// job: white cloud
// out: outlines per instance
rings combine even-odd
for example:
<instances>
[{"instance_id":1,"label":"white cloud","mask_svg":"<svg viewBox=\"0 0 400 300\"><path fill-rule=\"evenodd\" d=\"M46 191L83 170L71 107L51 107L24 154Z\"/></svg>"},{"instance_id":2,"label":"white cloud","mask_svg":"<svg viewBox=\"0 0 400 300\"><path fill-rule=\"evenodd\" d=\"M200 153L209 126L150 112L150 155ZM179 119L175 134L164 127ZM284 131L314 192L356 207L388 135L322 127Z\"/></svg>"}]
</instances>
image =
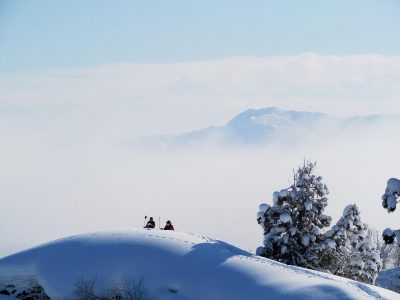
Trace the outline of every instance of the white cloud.
<instances>
[{"instance_id":1,"label":"white cloud","mask_svg":"<svg viewBox=\"0 0 400 300\"><path fill-rule=\"evenodd\" d=\"M129 137L143 134L174 133L200 128L212 124L221 125L238 112L250 107L259 108L273 105L287 108L326 112L341 115L375 113L387 113L399 110L400 80L400 56L367 55L335 56L312 54L262 58L232 58L213 61L166 64L122 64L108 65L86 69L47 70L22 74L4 75L0 76L0 106L7 117L7 112L24 113L23 117L31 117L35 120L58 114L60 119L54 122L54 126L63 126L70 118L75 122L82 122L85 129L89 118L104 131L103 124L125 131L129 127Z\"/></svg>"},{"instance_id":2,"label":"white cloud","mask_svg":"<svg viewBox=\"0 0 400 300\"><path fill-rule=\"evenodd\" d=\"M322 144L315 142L289 148L277 147L241 150L237 149L223 151L214 149L171 152L144 152L123 148L115 148L97 144L85 144L66 149L53 149L34 140L0 142L1 154L0 188L2 215L0 219L0 236L3 241L0 256L38 243L68 235L92 231L141 227L144 215L160 217L162 224L168 219L172 220L177 230L201 233L227 241L249 250L253 250L262 243L262 231L256 223L257 206L263 202L272 203L272 192L290 186L292 178L292 170L302 163L304 157L318 161L317 173L323 176L331 192L326 212L336 222L346 204L355 203L361 208L363 221L380 230L390 226L398 228L398 211L390 215L381 206L380 198L384 191L388 177L398 176L398 164L393 163L398 151L399 141L382 137L379 141L375 136L326 141Z\"/></svg>"},{"instance_id":3,"label":"white cloud","mask_svg":"<svg viewBox=\"0 0 400 300\"><path fill-rule=\"evenodd\" d=\"M284 108L326 112L341 115L372 113L391 113L400 111L400 57L379 55L325 56L313 54L264 58L233 58L215 61L157 65L119 64L80 70L51 70L0 76L0 199L1 203L0 238L8 246L0 249L0 255L53 238L84 231L140 226L145 213L172 219L179 230L200 232L253 249L261 243L262 233L255 220L258 204L270 201L272 192L288 185L292 170L306 157L318 160L319 170L332 192L328 211L336 218L345 204L357 202L362 211L364 220L377 228L395 223L379 204L388 177L400 177L393 161L399 145L398 138L391 136L389 128L384 137L379 133L367 137L333 140L328 144L317 143L301 145L295 149L262 149L258 151L210 151L144 153L127 149L122 144L140 135L184 132L210 125L222 125L237 113L251 107L278 106Z\"/></svg>"}]
</instances>

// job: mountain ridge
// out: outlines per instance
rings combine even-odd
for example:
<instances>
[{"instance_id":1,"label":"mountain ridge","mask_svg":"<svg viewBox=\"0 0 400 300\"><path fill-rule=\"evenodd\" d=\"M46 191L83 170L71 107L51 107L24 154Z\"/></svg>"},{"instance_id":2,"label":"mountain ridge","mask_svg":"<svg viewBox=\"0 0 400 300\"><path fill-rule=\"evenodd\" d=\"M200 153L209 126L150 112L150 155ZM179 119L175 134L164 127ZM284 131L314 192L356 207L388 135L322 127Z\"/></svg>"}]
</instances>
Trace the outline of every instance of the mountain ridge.
<instances>
[{"instance_id":1,"label":"mountain ridge","mask_svg":"<svg viewBox=\"0 0 400 300\"><path fill-rule=\"evenodd\" d=\"M367 130L387 121L395 121L399 119L396 115L380 115L376 114L366 115L356 115L348 117L337 117L326 113L292 110L286 110L275 107L267 107L258 109L248 109L240 113L235 116L223 126L210 126L200 129L176 135L162 135L142 137L135 141L135 145L144 146L163 146L170 148L192 145L210 144L223 145L267 145L274 142L286 143L295 142L304 137L322 137L326 136L331 137L340 135L345 132L354 131L358 132Z\"/></svg>"}]
</instances>

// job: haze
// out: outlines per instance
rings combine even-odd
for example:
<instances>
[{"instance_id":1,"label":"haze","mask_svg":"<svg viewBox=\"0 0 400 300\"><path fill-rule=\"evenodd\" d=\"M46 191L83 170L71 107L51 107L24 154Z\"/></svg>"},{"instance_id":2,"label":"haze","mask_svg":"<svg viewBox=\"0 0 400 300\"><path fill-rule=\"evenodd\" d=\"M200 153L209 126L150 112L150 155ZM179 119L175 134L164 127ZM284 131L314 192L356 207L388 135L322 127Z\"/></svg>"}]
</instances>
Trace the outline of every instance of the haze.
<instances>
[{"instance_id":1,"label":"haze","mask_svg":"<svg viewBox=\"0 0 400 300\"><path fill-rule=\"evenodd\" d=\"M298 5L288 1L255 1L251 5L237 4L228 7L210 2L185 4L183 14L179 2L140 4L127 1L114 6L102 1L91 1L55 4L51 1L5 1L1 3L0 48L0 257L53 239L85 232L143 227L144 216L152 216L163 225L169 218L178 231L195 232L224 240L251 251L262 244L262 231L255 221L259 204L272 202L272 192L290 186L294 169L306 159L317 161L317 173L322 175L331 192L326 212L336 222L346 204L357 203L361 209L363 221L379 230L399 224L398 212L389 215L380 205L387 179L399 176L399 123L382 124L372 129L341 133L330 137L310 136L290 144L223 146L206 145L174 149L139 149L132 146L139 137L154 135L175 135L211 126L221 126L246 109L276 106L285 109L327 113L336 116L377 114L397 116L400 112L400 58L398 1L377 2L373 1L338 1L326 8L310 0Z\"/></svg>"}]
</instances>

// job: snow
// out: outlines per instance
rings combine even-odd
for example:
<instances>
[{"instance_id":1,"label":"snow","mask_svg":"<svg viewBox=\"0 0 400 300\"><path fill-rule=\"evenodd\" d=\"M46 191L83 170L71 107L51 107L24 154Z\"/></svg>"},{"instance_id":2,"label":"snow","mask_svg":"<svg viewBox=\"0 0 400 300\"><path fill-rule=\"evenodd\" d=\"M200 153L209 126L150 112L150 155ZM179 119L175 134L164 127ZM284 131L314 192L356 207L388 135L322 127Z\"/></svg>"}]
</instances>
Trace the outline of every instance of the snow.
<instances>
[{"instance_id":1,"label":"snow","mask_svg":"<svg viewBox=\"0 0 400 300\"><path fill-rule=\"evenodd\" d=\"M143 278L144 284L155 299L266 299L399 299L399 295L389 291L332 275L286 265L254 255L221 241L194 234L156 230L147 230L140 229L123 232L110 232L81 235L58 240L0 259L0 287L17 281L22 284L27 284L33 280L41 284L52 299L69 296L77 279L82 276L89 279L95 276L99 287L106 288L112 282L123 279L137 280ZM3 297L8 300L13 298Z\"/></svg>"},{"instance_id":2,"label":"snow","mask_svg":"<svg viewBox=\"0 0 400 300\"><path fill-rule=\"evenodd\" d=\"M311 233L314 235L318 235L322 232L321 231L318 227L315 226L311 229Z\"/></svg>"},{"instance_id":3,"label":"snow","mask_svg":"<svg viewBox=\"0 0 400 300\"><path fill-rule=\"evenodd\" d=\"M264 203L262 203L259 207L259 211L263 213L265 213L270 207L268 204Z\"/></svg>"},{"instance_id":4,"label":"snow","mask_svg":"<svg viewBox=\"0 0 400 300\"><path fill-rule=\"evenodd\" d=\"M282 189L279 193L279 196L282 198L284 198L288 196L289 194L287 190L286 189Z\"/></svg>"},{"instance_id":5,"label":"snow","mask_svg":"<svg viewBox=\"0 0 400 300\"><path fill-rule=\"evenodd\" d=\"M352 213L355 208L358 212L358 208L353 204L350 204L346 206L343 211L343 217L346 217L352 214Z\"/></svg>"},{"instance_id":6,"label":"snow","mask_svg":"<svg viewBox=\"0 0 400 300\"><path fill-rule=\"evenodd\" d=\"M289 231L292 236L293 236L297 233L298 229L295 227L291 227Z\"/></svg>"},{"instance_id":7,"label":"snow","mask_svg":"<svg viewBox=\"0 0 400 300\"><path fill-rule=\"evenodd\" d=\"M388 209L392 210L393 212L396 208L397 201L395 196L391 194L387 198Z\"/></svg>"},{"instance_id":8,"label":"snow","mask_svg":"<svg viewBox=\"0 0 400 300\"><path fill-rule=\"evenodd\" d=\"M396 237L397 243L399 246L400 248L400 229L398 230L392 230L391 228L387 228L383 231L383 235L384 239L388 239L392 238L392 241L394 240L394 237ZM388 242L391 243L393 243L392 242Z\"/></svg>"},{"instance_id":9,"label":"snow","mask_svg":"<svg viewBox=\"0 0 400 300\"><path fill-rule=\"evenodd\" d=\"M363 238L363 239L367 237L368 233L366 230L361 230L358 234L359 237Z\"/></svg>"},{"instance_id":10,"label":"snow","mask_svg":"<svg viewBox=\"0 0 400 300\"><path fill-rule=\"evenodd\" d=\"M313 174L316 164L307 160L301 168L300 166L294 175L294 182L302 182L301 186L294 185L273 194L274 202L272 209L265 212L262 218L257 219L258 223L262 226L266 234L264 239L265 257L274 259L279 262L302 267L308 267L314 269L320 269L321 267L317 261L316 256L321 255L322 257L322 252L318 250L323 248L323 239L317 239L316 236L318 234L317 227L328 227L332 219L322 213L324 208L327 204L327 199L325 195L325 185L316 181L317 177ZM324 189L319 191L315 185L320 184ZM313 244L313 250L308 249L310 245L310 240Z\"/></svg>"},{"instance_id":11,"label":"snow","mask_svg":"<svg viewBox=\"0 0 400 300\"><path fill-rule=\"evenodd\" d=\"M289 195L291 196L289 197L296 198L297 198L298 194L296 190L294 188L293 190L291 190Z\"/></svg>"},{"instance_id":12,"label":"snow","mask_svg":"<svg viewBox=\"0 0 400 300\"><path fill-rule=\"evenodd\" d=\"M290 215L287 213L284 213L280 214L280 221L283 223L292 223L292 219Z\"/></svg>"},{"instance_id":13,"label":"snow","mask_svg":"<svg viewBox=\"0 0 400 300\"><path fill-rule=\"evenodd\" d=\"M309 179L309 175L307 174L303 174L303 176L301 178L302 181L308 181Z\"/></svg>"},{"instance_id":14,"label":"snow","mask_svg":"<svg viewBox=\"0 0 400 300\"><path fill-rule=\"evenodd\" d=\"M398 246L400 247L400 230L395 230L394 233L395 233Z\"/></svg>"},{"instance_id":15,"label":"snow","mask_svg":"<svg viewBox=\"0 0 400 300\"><path fill-rule=\"evenodd\" d=\"M276 205L277 204L279 200L280 194L279 192L274 192L273 195L273 205Z\"/></svg>"},{"instance_id":16,"label":"snow","mask_svg":"<svg viewBox=\"0 0 400 300\"><path fill-rule=\"evenodd\" d=\"M310 236L311 243L312 241L314 243L316 240L316 236L312 234Z\"/></svg>"},{"instance_id":17,"label":"snow","mask_svg":"<svg viewBox=\"0 0 400 300\"><path fill-rule=\"evenodd\" d=\"M387 183L387 187L386 187L384 195L382 196L383 204L384 208L386 208L388 212L392 212L396 210L397 200L397 199L400 195L400 180L395 178L390 178Z\"/></svg>"},{"instance_id":18,"label":"snow","mask_svg":"<svg viewBox=\"0 0 400 300\"><path fill-rule=\"evenodd\" d=\"M366 237L363 245L363 249L369 252L371 251L373 251L371 250L375 248L375 245L373 241L372 242L372 238L373 237L370 236ZM365 232L364 230L363 232Z\"/></svg>"},{"instance_id":19,"label":"snow","mask_svg":"<svg viewBox=\"0 0 400 300\"><path fill-rule=\"evenodd\" d=\"M388 228L387 228L383 231L383 235L386 236L390 237L394 235L394 233L392 229Z\"/></svg>"},{"instance_id":20,"label":"snow","mask_svg":"<svg viewBox=\"0 0 400 300\"><path fill-rule=\"evenodd\" d=\"M334 249L336 248L336 244L335 241L329 238L325 240L326 243L329 248Z\"/></svg>"},{"instance_id":21,"label":"snow","mask_svg":"<svg viewBox=\"0 0 400 300\"><path fill-rule=\"evenodd\" d=\"M387 187L385 193L385 194L389 195L391 194L395 194L400 195L400 180L395 178L390 178L387 183Z\"/></svg>"},{"instance_id":22,"label":"snow","mask_svg":"<svg viewBox=\"0 0 400 300\"><path fill-rule=\"evenodd\" d=\"M308 235L303 235L301 239L301 243L306 247L308 247L310 242L310 236Z\"/></svg>"},{"instance_id":23,"label":"snow","mask_svg":"<svg viewBox=\"0 0 400 300\"><path fill-rule=\"evenodd\" d=\"M400 267L395 267L397 268L387 269L382 271L378 273L378 276L376 281L376 285L388 289L395 291L399 293L400 293Z\"/></svg>"}]
</instances>

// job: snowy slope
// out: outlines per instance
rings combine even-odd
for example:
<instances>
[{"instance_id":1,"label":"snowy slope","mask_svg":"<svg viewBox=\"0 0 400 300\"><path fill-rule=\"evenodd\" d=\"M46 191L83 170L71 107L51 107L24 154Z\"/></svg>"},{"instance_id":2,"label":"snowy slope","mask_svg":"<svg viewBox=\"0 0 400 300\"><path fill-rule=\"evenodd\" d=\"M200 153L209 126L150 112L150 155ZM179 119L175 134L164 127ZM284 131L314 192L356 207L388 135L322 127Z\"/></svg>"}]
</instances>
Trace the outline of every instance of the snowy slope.
<instances>
[{"instance_id":1,"label":"snowy slope","mask_svg":"<svg viewBox=\"0 0 400 300\"><path fill-rule=\"evenodd\" d=\"M149 231L140 229L127 232L101 233L76 236L59 240L19 253L0 259L0 287L12 283L27 284L36 279L52 299L69 295L78 277L92 278L96 276L99 286L106 288L110 283L122 279L137 279L143 277L145 285L155 299L315 299L399 299L399 295L389 291L331 275L285 265L266 259L255 256L226 243L201 236L185 233L153 230ZM3 296L4 299L12 298Z\"/></svg>"},{"instance_id":2,"label":"snowy slope","mask_svg":"<svg viewBox=\"0 0 400 300\"><path fill-rule=\"evenodd\" d=\"M396 267L396 268L387 269L380 272L379 271L378 277L376 281L376 285L395 291L399 293L400 293L400 267ZM400 295L399 298L400 300Z\"/></svg>"},{"instance_id":3,"label":"snowy slope","mask_svg":"<svg viewBox=\"0 0 400 300\"><path fill-rule=\"evenodd\" d=\"M193 144L212 143L222 145L226 144L253 145L267 144L273 142L293 143L300 138L304 139L311 136L330 137L336 136L352 131L356 134L360 131L368 132L368 130L378 125L382 122L395 122L397 118L390 116L368 115L370 116L355 116L344 118L336 117L326 114L313 112L301 111L285 110L273 107L258 109L249 109L237 115L225 125L220 127L212 126L203 129L174 136L156 136L140 138L135 145L144 145L173 147Z\"/></svg>"}]
</instances>

